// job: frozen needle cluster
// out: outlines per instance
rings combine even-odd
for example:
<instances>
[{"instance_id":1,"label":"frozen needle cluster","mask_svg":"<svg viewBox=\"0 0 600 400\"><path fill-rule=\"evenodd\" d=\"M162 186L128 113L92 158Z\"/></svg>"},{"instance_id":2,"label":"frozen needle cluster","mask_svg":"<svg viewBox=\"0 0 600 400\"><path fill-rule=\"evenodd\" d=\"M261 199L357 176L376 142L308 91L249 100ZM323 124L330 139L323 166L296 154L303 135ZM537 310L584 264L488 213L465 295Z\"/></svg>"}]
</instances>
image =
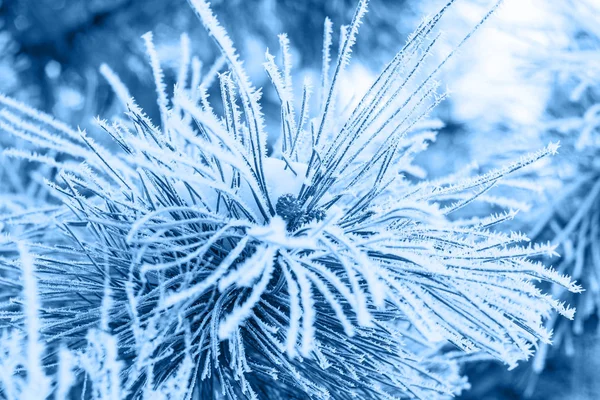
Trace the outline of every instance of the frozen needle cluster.
<instances>
[{"instance_id":1,"label":"frozen needle cluster","mask_svg":"<svg viewBox=\"0 0 600 400\"><path fill-rule=\"evenodd\" d=\"M436 25L454 1L421 25L354 108L348 111L339 93L360 24L368 6L361 0L349 26L342 27L338 56L330 67L331 22L325 21L323 76L317 88L305 81L299 102L294 98L288 37L280 36L282 64L267 52L264 66L281 101L280 141L274 150L267 150L267 134L260 104L261 91L251 85L231 41L204 0L189 0L226 60L227 71L218 75L220 116L207 96L210 74L202 79L198 61L190 56L187 36L182 38L182 63L172 97L168 93L150 33L144 37L156 82L161 126L155 126L136 105L116 75L106 66L102 71L128 109L127 120L97 121L114 144L102 145L88 136L7 97L0 97L0 130L31 143L35 151L8 149L4 155L49 165L57 171L47 181L58 202L5 214L0 273L1 294L0 389L10 399L21 398L40 381L35 398L79 393L83 398L224 399L379 399L447 397L465 388L454 363L460 353L439 351L447 342L463 352L493 357L511 366L530 356L538 341L551 341L542 321L554 310L572 319L573 311L539 290L531 281L546 280L578 293L579 286L534 259L554 253L554 246L528 245L526 236L493 231L493 226L515 215L510 211L480 219L448 219L450 214L478 200L503 177L557 150L553 144L510 165L476 177L415 184L404 178L415 153L425 148L433 134L418 128L421 120L442 100L435 77L447 59L427 72L425 58L440 36Z\"/></svg>"}]
</instances>

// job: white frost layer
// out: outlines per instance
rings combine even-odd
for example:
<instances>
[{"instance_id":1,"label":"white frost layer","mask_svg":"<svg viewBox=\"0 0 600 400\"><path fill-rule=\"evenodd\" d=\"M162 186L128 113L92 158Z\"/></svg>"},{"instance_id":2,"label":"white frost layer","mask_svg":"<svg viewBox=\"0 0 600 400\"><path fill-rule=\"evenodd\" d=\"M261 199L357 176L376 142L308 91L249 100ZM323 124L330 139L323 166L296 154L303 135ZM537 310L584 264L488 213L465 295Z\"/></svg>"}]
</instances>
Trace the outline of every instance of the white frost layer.
<instances>
[{"instance_id":1,"label":"white frost layer","mask_svg":"<svg viewBox=\"0 0 600 400\"><path fill-rule=\"evenodd\" d=\"M272 202L275 203L279 197L285 194L289 194L298 195L305 177L307 169L307 164L296 162L290 162L290 167L285 161L267 156L263 162L265 178L267 182L267 188Z\"/></svg>"}]
</instances>

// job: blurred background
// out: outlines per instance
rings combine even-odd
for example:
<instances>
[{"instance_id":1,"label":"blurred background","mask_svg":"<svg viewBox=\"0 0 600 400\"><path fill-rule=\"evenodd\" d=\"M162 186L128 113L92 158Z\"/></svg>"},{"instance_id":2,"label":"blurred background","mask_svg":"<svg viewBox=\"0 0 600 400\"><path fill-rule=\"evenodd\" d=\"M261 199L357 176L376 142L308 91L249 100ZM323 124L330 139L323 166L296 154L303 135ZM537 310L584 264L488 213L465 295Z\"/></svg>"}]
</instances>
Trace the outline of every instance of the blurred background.
<instances>
[{"instance_id":1,"label":"blurred background","mask_svg":"<svg viewBox=\"0 0 600 400\"><path fill-rule=\"evenodd\" d=\"M557 243L561 257L553 261L555 268L580 280L587 292L574 298L555 288L545 288L578 308L576 320L568 321L549 316L548 324L554 331L554 347L540 347L534 359L509 372L505 366L483 361L464 365L473 388L461 396L465 399L600 399L600 341L597 330L600 300L600 22L600 0L508 0L444 68L440 81L452 95L429 118L443 122L436 142L416 160L432 179L467 168L473 174L535 150L552 141L561 141L560 154L531 168L496 189L518 194L520 215L503 229L525 231L535 240ZM180 55L180 35L186 31L191 38L193 54L203 62L203 71L208 71L218 58L215 47L185 0L0 0L0 92L47 112L72 125L93 130L93 117L109 119L124 112L98 69L105 62L119 75L139 104L153 119L158 117L152 76L141 35L151 30L171 88L174 83ZM213 9L232 37L256 86L270 86L262 65L266 49L278 50L277 35L286 31L291 41L296 84L300 85L306 75L318 83L322 57L323 23L327 15L334 23L334 45L339 38L339 27L351 19L356 1L347 0L213 0ZM354 59L348 71L348 101L365 92L375 76L403 45L410 33L426 15L436 12L447 1L373 0L358 39ZM494 4L488 0L459 0L443 22L444 41L429 57L432 64L442 60ZM4 161L0 162L3 191L19 191L19 182ZM278 119L278 100L268 89L264 96L267 118ZM0 147L7 147L6 138L0 137Z\"/></svg>"}]
</instances>

